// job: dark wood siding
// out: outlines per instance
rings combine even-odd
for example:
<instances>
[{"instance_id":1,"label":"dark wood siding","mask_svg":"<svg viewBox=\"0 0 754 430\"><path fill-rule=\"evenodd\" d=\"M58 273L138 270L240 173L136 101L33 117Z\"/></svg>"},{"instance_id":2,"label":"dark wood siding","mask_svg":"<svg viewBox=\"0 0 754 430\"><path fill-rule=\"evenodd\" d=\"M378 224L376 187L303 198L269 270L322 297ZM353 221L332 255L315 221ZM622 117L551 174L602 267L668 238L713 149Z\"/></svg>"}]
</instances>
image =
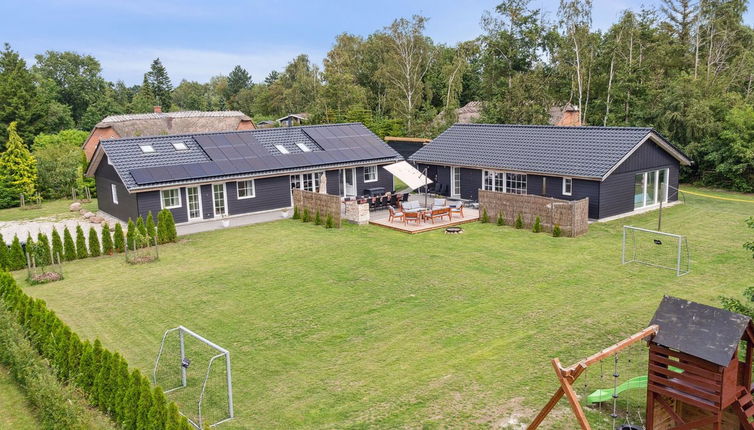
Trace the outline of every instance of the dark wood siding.
<instances>
[{"instance_id":1,"label":"dark wood siding","mask_svg":"<svg viewBox=\"0 0 754 430\"><path fill-rule=\"evenodd\" d=\"M427 170L426 175L434 184L434 189L436 193L448 196L450 195L450 189L451 185L450 182L451 178L450 171L450 167L444 166L422 164L418 164L417 169L423 173L425 169ZM440 189L442 189L442 193L439 193ZM461 173L463 183L463 172L462 175Z\"/></svg>"},{"instance_id":2,"label":"dark wood siding","mask_svg":"<svg viewBox=\"0 0 754 430\"><path fill-rule=\"evenodd\" d=\"M326 170L327 186L327 193L333 195L342 195L342 179L340 170Z\"/></svg>"},{"instance_id":3,"label":"dark wood siding","mask_svg":"<svg viewBox=\"0 0 754 430\"><path fill-rule=\"evenodd\" d=\"M162 209L161 204L161 195L160 191L148 191L137 194L138 200L138 208L139 216L146 218L149 212L151 211L155 220L158 212ZM169 209L173 216L176 223L182 223L188 221L188 215L186 205L186 191L184 187L180 187L179 191L181 198L181 206L176 208Z\"/></svg>"},{"instance_id":4,"label":"dark wood siding","mask_svg":"<svg viewBox=\"0 0 754 430\"><path fill-rule=\"evenodd\" d=\"M570 196L562 194L563 186L563 178L555 176L531 175L527 175L527 193L565 200L580 200L584 198L589 198L589 218L596 218L599 216L600 188L600 182L580 179L572 179L572 193Z\"/></svg>"},{"instance_id":5,"label":"dark wood siding","mask_svg":"<svg viewBox=\"0 0 754 430\"><path fill-rule=\"evenodd\" d=\"M478 191L482 186L482 170L478 169L474 169L462 168L460 173L461 175L461 198L474 201L478 200Z\"/></svg>"},{"instance_id":6,"label":"dark wood siding","mask_svg":"<svg viewBox=\"0 0 754 430\"><path fill-rule=\"evenodd\" d=\"M289 175L275 177L255 179L255 197L246 199L237 199L237 186L236 182L230 182L226 183L226 188L228 208L229 215L236 215L262 211L290 207L291 203L290 194L290 184Z\"/></svg>"},{"instance_id":7,"label":"dark wood siding","mask_svg":"<svg viewBox=\"0 0 754 430\"><path fill-rule=\"evenodd\" d=\"M129 193L123 184L114 168L107 163L107 157L104 156L95 173L98 208L103 211L121 220L126 221L130 218L136 218L138 205L136 195ZM115 204L112 199L112 185L116 186L118 200L118 204Z\"/></svg>"},{"instance_id":8,"label":"dark wood siding","mask_svg":"<svg viewBox=\"0 0 754 430\"><path fill-rule=\"evenodd\" d=\"M384 166L378 166L378 177L377 181L365 183L364 180L364 167L356 167L356 193L363 196L365 188L383 187L387 191L393 191L393 175L385 169Z\"/></svg>"}]
</instances>

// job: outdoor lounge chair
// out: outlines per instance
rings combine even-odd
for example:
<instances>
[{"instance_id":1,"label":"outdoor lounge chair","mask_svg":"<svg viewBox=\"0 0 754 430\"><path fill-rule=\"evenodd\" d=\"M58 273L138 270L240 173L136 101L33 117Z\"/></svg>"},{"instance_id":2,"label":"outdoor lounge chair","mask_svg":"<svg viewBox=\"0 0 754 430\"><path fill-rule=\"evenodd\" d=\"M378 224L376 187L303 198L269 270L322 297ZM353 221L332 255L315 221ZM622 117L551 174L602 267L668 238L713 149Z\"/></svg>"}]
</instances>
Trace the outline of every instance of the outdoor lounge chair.
<instances>
[{"instance_id":1,"label":"outdoor lounge chair","mask_svg":"<svg viewBox=\"0 0 754 430\"><path fill-rule=\"evenodd\" d=\"M430 211L425 214L425 218L429 218L434 225L434 219L439 218L441 221L444 216L448 216L449 222L451 219L451 213L450 208L446 207L444 208L434 209Z\"/></svg>"},{"instance_id":2,"label":"outdoor lounge chair","mask_svg":"<svg viewBox=\"0 0 754 430\"><path fill-rule=\"evenodd\" d=\"M422 219L422 215L421 213L417 211L418 212L405 212L404 215L404 224L406 224L410 221L414 221L418 225L420 224Z\"/></svg>"},{"instance_id":3,"label":"outdoor lounge chair","mask_svg":"<svg viewBox=\"0 0 754 430\"><path fill-rule=\"evenodd\" d=\"M442 198L435 198L432 205L432 209L437 209L444 208L448 207L446 199Z\"/></svg>"},{"instance_id":4,"label":"outdoor lounge chair","mask_svg":"<svg viewBox=\"0 0 754 430\"><path fill-rule=\"evenodd\" d=\"M462 201L455 201L457 202L452 202L449 207L450 207L451 214L459 214L462 219L464 217L463 210L464 206L464 202Z\"/></svg>"},{"instance_id":5,"label":"outdoor lounge chair","mask_svg":"<svg viewBox=\"0 0 754 430\"><path fill-rule=\"evenodd\" d=\"M389 213L389 222L392 222L396 220L405 221L404 218L404 213L396 210L392 205L388 205Z\"/></svg>"},{"instance_id":6,"label":"outdoor lounge chair","mask_svg":"<svg viewBox=\"0 0 754 430\"><path fill-rule=\"evenodd\" d=\"M401 204L401 211L405 213L414 212L420 212L423 208L421 207L419 202L415 201L408 201Z\"/></svg>"}]
</instances>

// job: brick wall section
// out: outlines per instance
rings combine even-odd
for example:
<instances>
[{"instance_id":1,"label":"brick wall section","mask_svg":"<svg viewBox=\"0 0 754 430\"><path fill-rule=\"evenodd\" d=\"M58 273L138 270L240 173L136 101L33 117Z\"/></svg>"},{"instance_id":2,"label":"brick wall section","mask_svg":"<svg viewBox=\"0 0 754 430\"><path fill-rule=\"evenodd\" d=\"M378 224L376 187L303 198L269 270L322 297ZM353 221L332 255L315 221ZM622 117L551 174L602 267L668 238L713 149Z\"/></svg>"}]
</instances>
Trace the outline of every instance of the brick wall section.
<instances>
[{"instance_id":1,"label":"brick wall section","mask_svg":"<svg viewBox=\"0 0 754 430\"><path fill-rule=\"evenodd\" d=\"M312 217L319 211L322 221L324 221L328 215L331 215L337 227L341 226L341 200L339 196L335 195L317 193L298 189L292 189L294 206L299 208L301 214L307 208Z\"/></svg>"},{"instance_id":2,"label":"brick wall section","mask_svg":"<svg viewBox=\"0 0 754 430\"><path fill-rule=\"evenodd\" d=\"M531 229L538 215L544 231L551 232L554 224L559 224L564 236L576 237L585 234L588 230L588 218L589 198L572 201L532 195L522 195L483 190L478 190L479 196L480 211L486 209L491 222L496 222L499 213L503 213L507 225L513 225L520 214L526 228Z\"/></svg>"},{"instance_id":3,"label":"brick wall section","mask_svg":"<svg viewBox=\"0 0 754 430\"><path fill-rule=\"evenodd\" d=\"M87 140L84 145L84 151L86 155L87 161L91 160L97 145L101 139L119 138L120 137L116 131L111 127L107 127L105 128L95 128L92 132Z\"/></svg>"}]
</instances>

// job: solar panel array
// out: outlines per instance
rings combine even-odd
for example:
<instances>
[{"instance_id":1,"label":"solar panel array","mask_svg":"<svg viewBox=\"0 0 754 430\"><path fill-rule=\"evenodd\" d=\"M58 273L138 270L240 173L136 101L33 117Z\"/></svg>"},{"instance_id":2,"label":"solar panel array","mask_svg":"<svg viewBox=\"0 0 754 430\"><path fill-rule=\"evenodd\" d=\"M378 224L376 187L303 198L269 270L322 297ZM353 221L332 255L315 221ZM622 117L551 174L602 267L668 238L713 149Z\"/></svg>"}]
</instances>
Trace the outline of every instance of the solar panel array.
<instances>
[{"instance_id":1,"label":"solar panel array","mask_svg":"<svg viewBox=\"0 0 754 430\"><path fill-rule=\"evenodd\" d=\"M165 145L158 145L157 150L145 164L139 163L145 160L141 151L135 152L123 148L160 142L166 138L126 139L108 142L105 149L119 173L125 165L129 179L121 174L128 189L146 185L232 175L247 174L383 159L399 159L401 156L361 124L339 124L333 125L298 127L285 129L268 129L183 136L190 149L200 147L205 157L200 160L193 156L181 163L176 155L186 151L165 150ZM283 146L289 153L284 155L275 146ZM310 151L305 151L296 143L303 143Z\"/></svg>"}]
</instances>

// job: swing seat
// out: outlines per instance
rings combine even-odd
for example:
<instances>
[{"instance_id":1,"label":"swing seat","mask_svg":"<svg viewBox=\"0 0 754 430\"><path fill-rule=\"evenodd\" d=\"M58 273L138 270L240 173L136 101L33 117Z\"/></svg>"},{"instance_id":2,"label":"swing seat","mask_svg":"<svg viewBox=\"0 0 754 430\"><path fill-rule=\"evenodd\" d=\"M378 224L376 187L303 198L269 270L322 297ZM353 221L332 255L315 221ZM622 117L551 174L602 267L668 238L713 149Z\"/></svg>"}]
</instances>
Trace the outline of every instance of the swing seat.
<instances>
[{"instance_id":1,"label":"swing seat","mask_svg":"<svg viewBox=\"0 0 754 430\"><path fill-rule=\"evenodd\" d=\"M614 430L644 430L646 429L642 426L630 424L624 424L619 426Z\"/></svg>"}]
</instances>

